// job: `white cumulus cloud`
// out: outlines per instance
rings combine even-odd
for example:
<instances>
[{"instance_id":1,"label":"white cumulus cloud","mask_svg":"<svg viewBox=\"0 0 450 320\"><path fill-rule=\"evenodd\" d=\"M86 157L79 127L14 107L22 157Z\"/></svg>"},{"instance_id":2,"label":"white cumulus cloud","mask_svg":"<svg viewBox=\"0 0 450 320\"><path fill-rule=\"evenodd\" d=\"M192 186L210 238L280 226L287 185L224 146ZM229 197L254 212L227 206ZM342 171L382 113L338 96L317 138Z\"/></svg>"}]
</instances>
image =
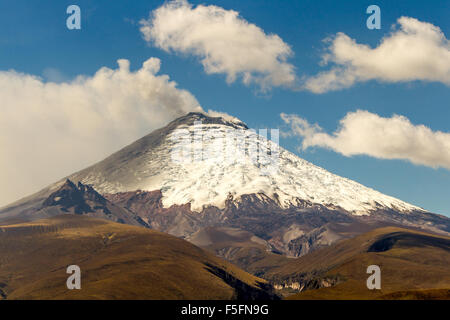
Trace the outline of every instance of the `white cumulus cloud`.
<instances>
[{"instance_id":1,"label":"white cumulus cloud","mask_svg":"<svg viewBox=\"0 0 450 320\"><path fill-rule=\"evenodd\" d=\"M338 33L331 41L327 52L323 57L323 63L332 65L330 70L322 72L317 75L306 79L304 84L304 88L315 93L321 93L350 87L356 83L371 80L391 83L398 82L405 82L417 80L439 82L450 85L450 42L439 28L430 23L422 22L414 18L402 17L397 20L399 28L395 28L391 33L384 37L379 45L373 49L367 45L357 43L355 40L343 33Z\"/></svg>"},{"instance_id":2,"label":"white cumulus cloud","mask_svg":"<svg viewBox=\"0 0 450 320\"><path fill-rule=\"evenodd\" d=\"M138 71L129 71L129 60L118 60L119 69L100 68L93 76L79 76L74 81L60 83L46 82L35 76L14 71L0 71L0 191L0 205L4 205L97 161L136 139L163 125L167 122L190 111L203 111L196 99L189 92L182 90L166 75L158 75L160 67L160 60L156 58L149 58Z\"/></svg>"},{"instance_id":3,"label":"white cumulus cloud","mask_svg":"<svg viewBox=\"0 0 450 320\"><path fill-rule=\"evenodd\" d=\"M206 73L211 74L225 74L229 83L234 82L239 76L246 85L255 84L265 92L274 86L292 86L296 80L294 66L286 62L292 54L291 48L278 35L265 33L261 28L248 22L240 16L238 12L211 5L207 6L201 5L194 7L185 0L176 0L167 3L150 13L149 18L141 21L141 31L145 40L166 51L193 55L199 57Z\"/></svg>"},{"instance_id":4,"label":"white cumulus cloud","mask_svg":"<svg viewBox=\"0 0 450 320\"><path fill-rule=\"evenodd\" d=\"M399 159L408 160L415 164L429 166L435 168L440 167L450 169L450 133L434 131L423 125L416 125L410 122L405 116L395 115L388 119L367 111L359 110L347 114L340 122L339 128L333 134L327 134L318 124L311 124L306 120L295 115L281 114L282 119L290 126L289 134L298 136L302 138L302 148L317 147L326 148L347 156L360 155L366 155L382 159Z\"/></svg>"}]
</instances>

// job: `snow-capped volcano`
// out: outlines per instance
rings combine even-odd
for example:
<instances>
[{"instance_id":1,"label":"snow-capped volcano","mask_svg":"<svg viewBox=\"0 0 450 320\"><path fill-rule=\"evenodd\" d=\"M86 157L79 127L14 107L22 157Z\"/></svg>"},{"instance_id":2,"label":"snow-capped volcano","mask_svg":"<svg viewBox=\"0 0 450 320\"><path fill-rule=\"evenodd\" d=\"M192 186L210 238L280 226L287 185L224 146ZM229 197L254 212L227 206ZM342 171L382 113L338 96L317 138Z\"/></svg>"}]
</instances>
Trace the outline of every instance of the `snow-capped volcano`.
<instances>
[{"instance_id":1,"label":"snow-capped volcano","mask_svg":"<svg viewBox=\"0 0 450 320\"><path fill-rule=\"evenodd\" d=\"M80 181L85 184L93 185L95 189L101 193L113 193L140 190L162 190L162 202L165 207L190 203L193 211L201 211L204 206L212 205L221 208L225 208L225 201L231 195L239 205L240 196L247 194L257 194L263 202L264 198L272 199L283 208L295 206L302 200L332 208L341 208L355 215L364 215L378 209L390 209L400 212L420 211L422 209L364 186L358 183L331 173L305 160L282 148L259 132L250 129L242 122L235 118L211 117L201 113L191 113L172 122L164 128L158 130L130 145L95 165L69 177L73 181Z\"/></svg>"},{"instance_id":2,"label":"snow-capped volcano","mask_svg":"<svg viewBox=\"0 0 450 320\"><path fill-rule=\"evenodd\" d=\"M257 251L264 255L267 250L291 256L299 256L342 239L382 226L403 226L450 235L450 219L429 212L371 189L351 180L337 176L306 161L277 145L277 131L251 131L242 121L231 117L214 117L201 113L190 113L149 134L94 165L71 175L30 196L0 210L0 220L34 220L49 216L70 213L72 209L67 204L84 207L87 202L91 209L83 210L81 214L96 215L126 223L135 223L193 241L198 241L202 234L207 234L219 255L230 258L234 256L252 258L255 251L241 252L239 247L252 248L258 246ZM95 204L89 196L86 201L74 202L71 195L78 192L67 193L65 185L88 185L92 193L97 192L105 199ZM102 211L103 202L118 209ZM214 235L227 234L226 238ZM246 234L243 238L235 234Z\"/></svg>"}]
</instances>

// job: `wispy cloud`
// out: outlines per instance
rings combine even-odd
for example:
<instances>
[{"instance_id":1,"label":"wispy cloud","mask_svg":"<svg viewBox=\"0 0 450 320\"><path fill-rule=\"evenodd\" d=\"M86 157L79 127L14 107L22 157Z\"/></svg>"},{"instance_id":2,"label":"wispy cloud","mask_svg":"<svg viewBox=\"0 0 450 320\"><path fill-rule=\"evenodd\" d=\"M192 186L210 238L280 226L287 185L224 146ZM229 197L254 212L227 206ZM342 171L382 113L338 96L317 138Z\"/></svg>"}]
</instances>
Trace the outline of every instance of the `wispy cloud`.
<instances>
[{"instance_id":1,"label":"wispy cloud","mask_svg":"<svg viewBox=\"0 0 450 320\"><path fill-rule=\"evenodd\" d=\"M0 206L32 192L106 156L127 144L157 128L169 121L189 111L202 111L197 101L189 92L177 88L176 83L170 80L167 75L158 75L160 67L160 60L156 58L149 58L138 71L130 72L128 60L118 60L119 69L100 68L93 76L80 76L70 82L57 83L44 81L36 76L10 71L0 71L0 106L1 112L0 125Z\"/></svg>"},{"instance_id":2,"label":"wispy cloud","mask_svg":"<svg viewBox=\"0 0 450 320\"><path fill-rule=\"evenodd\" d=\"M319 147L329 149L347 156L360 155L366 155L383 159L399 159L408 160L415 164L429 166L434 168L441 167L450 169L450 133L434 131L423 125L414 125L405 116L395 115L388 119L367 111L358 110L347 114L340 122L339 128L333 134L327 134L318 124L311 124L306 120L295 115L281 114L282 119L290 126L290 134L300 137L302 141L301 148Z\"/></svg>"},{"instance_id":3,"label":"wispy cloud","mask_svg":"<svg viewBox=\"0 0 450 320\"><path fill-rule=\"evenodd\" d=\"M408 17L402 17L398 19L399 28L394 28L392 32L382 39L381 43L375 48L363 44L359 44L344 33L338 33L330 42L327 53L323 57L323 63L332 65L331 69L320 73L314 77L306 78L304 85L305 89L317 93L322 93L333 90L337 90L350 87L356 83L372 80L391 83L398 82L405 82L417 80L439 82L450 85L450 43L438 26Z\"/></svg>"},{"instance_id":4,"label":"wispy cloud","mask_svg":"<svg viewBox=\"0 0 450 320\"><path fill-rule=\"evenodd\" d=\"M294 66L286 62L292 54L291 48L278 35L265 33L261 28L248 22L240 16L238 12L211 5L207 6L201 5L194 7L185 0L176 0L167 3L152 12L149 18L141 21L141 31L146 41L164 50L193 55L199 57L206 73L211 74L225 74L228 82L233 82L240 77L245 85L256 84L261 90L266 91L275 86L293 86L296 80Z\"/></svg>"}]
</instances>

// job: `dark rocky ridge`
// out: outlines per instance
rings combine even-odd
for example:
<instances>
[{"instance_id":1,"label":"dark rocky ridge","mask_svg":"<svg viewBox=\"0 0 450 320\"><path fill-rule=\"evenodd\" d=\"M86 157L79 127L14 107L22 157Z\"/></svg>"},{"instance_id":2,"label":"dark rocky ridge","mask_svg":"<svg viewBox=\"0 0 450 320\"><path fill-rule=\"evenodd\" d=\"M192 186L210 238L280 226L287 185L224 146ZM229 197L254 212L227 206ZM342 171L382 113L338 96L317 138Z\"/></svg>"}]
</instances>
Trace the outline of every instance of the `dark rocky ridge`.
<instances>
[{"instance_id":1,"label":"dark rocky ridge","mask_svg":"<svg viewBox=\"0 0 450 320\"><path fill-rule=\"evenodd\" d=\"M59 188L56 192L52 193L42 204L43 208L50 206L60 206L62 211L69 212L72 208L75 214L80 214L93 212L96 210L101 210L104 214L109 215L111 213L107 207L107 200L93 189L91 186L87 186L79 182L77 187L71 180L67 179L65 184ZM93 208L86 202L89 200L95 204Z\"/></svg>"},{"instance_id":2,"label":"dark rocky ridge","mask_svg":"<svg viewBox=\"0 0 450 320\"><path fill-rule=\"evenodd\" d=\"M91 186L85 185L80 182L76 185L68 179L63 185L49 196L35 212L29 212L28 217L32 220L44 217L53 216L63 213L82 215L107 219L116 222L138 226L149 227L140 217L133 212L129 210L116 205L109 201L101 195Z\"/></svg>"}]
</instances>

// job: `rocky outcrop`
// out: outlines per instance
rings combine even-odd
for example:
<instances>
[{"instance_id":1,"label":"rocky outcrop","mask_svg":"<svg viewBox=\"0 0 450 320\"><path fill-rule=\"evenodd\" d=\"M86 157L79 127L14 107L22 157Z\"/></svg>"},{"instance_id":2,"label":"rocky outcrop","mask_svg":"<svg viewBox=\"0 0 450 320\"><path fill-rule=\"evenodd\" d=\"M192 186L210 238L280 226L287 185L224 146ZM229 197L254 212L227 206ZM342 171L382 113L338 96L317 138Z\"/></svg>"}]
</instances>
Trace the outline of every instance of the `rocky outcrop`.
<instances>
[{"instance_id":1,"label":"rocky outcrop","mask_svg":"<svg viewBox=\"0 0 450 320\"><path fill-rule=\"evenodd\" d=\"M280 277L274 277L270 279L270 281L275 289L279 291L297 292L301 292L309 290L332 287L345 280L342 276L336 275L332 276L328 275L327 276L325 271L314 271L316 272L301 273L288 276Z\"/></svg>"},{"instance_id":2,"label":"rocky outcrop","mask_svg":"<svg viewBox=\"0 0 450 320\"><path fill-rule=\"evenodd\" d=\"M76 214L81 214L93 212L100 210L107 215L111 214L107 207L107 200L93 189L92 187L84 185L79 182L77 187L73 182L67 179L65 183L56 191L49 196L42 204L42 209L51 206L59 206L62 211L68 212L72 211Z\"/></svg>"}]
</instances>

